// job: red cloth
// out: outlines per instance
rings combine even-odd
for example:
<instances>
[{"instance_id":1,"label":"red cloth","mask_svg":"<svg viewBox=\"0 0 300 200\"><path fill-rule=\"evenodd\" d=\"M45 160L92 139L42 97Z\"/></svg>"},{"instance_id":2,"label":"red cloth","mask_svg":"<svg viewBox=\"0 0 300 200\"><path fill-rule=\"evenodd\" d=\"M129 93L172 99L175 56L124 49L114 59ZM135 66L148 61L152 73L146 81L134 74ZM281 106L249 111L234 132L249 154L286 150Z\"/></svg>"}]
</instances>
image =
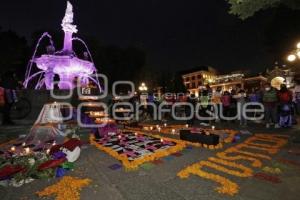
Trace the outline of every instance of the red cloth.
<instances>
[{"instance_id":1,"label":"red cloth","mask_svg":"<svg viewBox=\"0 0 300 200\"><path fill-rule=\"evenodd\" d=\"M24 167L19 165L15 166L11 165L8 165L4 166L4 167L0 169L0 178L2 178L6 177L11 176L22 171L25 171L25 168Z\"/></svg>"},{"instance_id":2,"label":"red cloth","mask_svg":"<svg viewBox=\"0 0 300 200\"><path fill-rule=\"evenodd\" d=\"M61 145L54 145L56 146L52 146L50 150L50 155L51 155L59 151L61 150L59 149L63 146Z\"/></svg>"},{"instance_id":3,"label":"red cloth","mask_svg":"<svg viewBox=\"0 0 300 200\"><path fill-rule=\"evenodd\" d=\"M77 146L81 147L82 146L82 142L80 140L73 138L69 140L68 141L61 145L57 145L53 146L50 150L50 155L51 155L61 150L59 149L61 148L65 148L69 150L69 151L73 151Z\"/></svg>"},{"instance_id":4,"label":"red cloth","mask_svg":"<svg viewBox=\"0 0 300 200\"><path fill-rule=\"evenodd\" d=\"M72 151L78 146L80 147L82 144L80 140L73 138L67 141L67 142L62 145L62 147L67 149L71 151Z\"/></svg>"},{"instance_id":5,"label":"red cloth","mask_svg":"<svg viewBox=\"0 0 300 200\"><path fill-rule=\"evenodd\" d=\"M50 160L45 162L38 166L38 170L44 170L52 168L54 168L58 167L58 166L66 161L66 158L60 158L62 159L54 160Z\"/></svg>"}]
</instances>

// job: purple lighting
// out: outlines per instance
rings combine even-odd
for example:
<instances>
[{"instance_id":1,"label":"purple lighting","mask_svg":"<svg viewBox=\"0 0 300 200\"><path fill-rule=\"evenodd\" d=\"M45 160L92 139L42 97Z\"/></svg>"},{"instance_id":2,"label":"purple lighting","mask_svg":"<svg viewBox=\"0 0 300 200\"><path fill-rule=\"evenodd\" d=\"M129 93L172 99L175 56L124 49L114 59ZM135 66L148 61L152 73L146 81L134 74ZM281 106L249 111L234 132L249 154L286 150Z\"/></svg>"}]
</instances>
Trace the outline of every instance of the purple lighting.
<instances>
[{"instance_id":1,"label":"purple lighting","mask_svg":"<svg viewBox=\"0 0 300 200\"><path fill-rule=\"evenodd\" d=\"M61 89L71 89L75 87L74 82L75 78L80 78L82 83L86 84L89 80L95 83L99 88L101 90L98 79L92 78L97 72L88 49L85 43L82 40L76 39L83 43L89 56L89 58L82 59L78 58L73 50L73 40L77 40L73 37L73 33L77 33L77 29L76 25L73 25L73 7L71 3L67 1L67 7L65 15L62 22L62 29L65 33L64 40L64 45L62 50L55 52L55 48L51 39L51 36L47 33L43 34L38 43L32 59L31 60L28 66L24 83L26 89L31 80L39 75L41 75L37 83L35 88L38 89L42 88L44 86L48 89L53 89L54 85L54 76L58 75L60 80L58 86ZM40 42L45 36L49 36L51 44L47 48L48 53L40 56L41 57L36 57L36 53L39 46ZM32 64L35 63L38 69L42 70L41 71L31 75Z\"/></svg>"}]
</instances>

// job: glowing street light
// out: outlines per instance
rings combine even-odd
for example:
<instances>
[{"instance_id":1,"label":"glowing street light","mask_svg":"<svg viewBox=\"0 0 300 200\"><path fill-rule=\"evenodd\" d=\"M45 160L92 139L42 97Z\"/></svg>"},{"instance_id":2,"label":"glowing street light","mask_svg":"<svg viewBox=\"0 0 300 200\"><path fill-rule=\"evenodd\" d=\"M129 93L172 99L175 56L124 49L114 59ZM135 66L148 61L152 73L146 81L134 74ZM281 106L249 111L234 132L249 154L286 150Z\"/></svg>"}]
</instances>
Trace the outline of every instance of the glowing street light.
<instances>
[{"instance_id":1,"label":"glowing street light","mask_svg":"<svg viewBox=\"0 0 300 200\"><path fill-rule=\"evenodd\" d=\"M300 57L300 50L298 50L297 55L299 59Z\"/></svg>"},{"instance_id":2,"label":"glowing street light","mask_svg":"<svg viewBox=\"0 0 300 200\"><path fill-rule=\"evenodd\" d=\"M146 83L143 83L139 86L139 90L142 91L147 91L148 89L146 85L144 84Z\"/></svg>"},{"instance_id":3,"label":"glowing street light","mask_svg":"<svg viewBox=\"0 0 300 200\"><path fill-rule=\"evenodd\" d=\"M287 59L289 62L293 62L297 59L296 55L292 54L288 56Z\"/></svg>"},{"instance_id":4,"label":"glowing street light","mask_svg":"<svg viewBox=\"0 0 300 200\"><path fill-rule=\"evenodd\" d=\"M287 58L287 59L289 62L293 62L296 61L297 57L300 59L300 42L296 44L297 48L297 49L292 51L292 52Z\"/></svg>"}]
</instances>

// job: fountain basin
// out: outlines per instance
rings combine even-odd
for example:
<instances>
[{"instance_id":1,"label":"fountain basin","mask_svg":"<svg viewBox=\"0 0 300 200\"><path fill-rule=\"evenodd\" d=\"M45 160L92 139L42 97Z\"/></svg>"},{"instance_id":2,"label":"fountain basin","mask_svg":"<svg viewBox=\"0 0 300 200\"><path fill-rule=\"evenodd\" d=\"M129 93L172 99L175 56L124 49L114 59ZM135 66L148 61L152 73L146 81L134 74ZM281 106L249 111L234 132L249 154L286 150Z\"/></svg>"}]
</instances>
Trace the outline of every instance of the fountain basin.
<instances>
[{"instance_id":1,"label":"fountain basin","mask_svg":"<svg viewBox=\"0 0 300 200\"><path fill-rule=\"evenodd\" d=\"M93 63L86 60L83 60L73 56L65 55L42 55L41 57L34 59L34 61L39 69L46 71L51 71L56 74L60 75L60 74L81 75L79 74L85 75L83 74L89 75L93 74L95 72L95 68Z\"/></svg>"}]
</instances>

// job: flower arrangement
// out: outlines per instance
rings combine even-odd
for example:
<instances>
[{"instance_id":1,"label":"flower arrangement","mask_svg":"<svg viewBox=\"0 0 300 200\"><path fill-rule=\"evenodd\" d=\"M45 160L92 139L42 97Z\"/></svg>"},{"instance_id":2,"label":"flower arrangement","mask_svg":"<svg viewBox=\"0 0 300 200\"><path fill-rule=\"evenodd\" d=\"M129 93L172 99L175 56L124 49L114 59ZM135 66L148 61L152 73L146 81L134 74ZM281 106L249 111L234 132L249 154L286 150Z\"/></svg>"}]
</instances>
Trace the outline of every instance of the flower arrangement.
<instances>
[{"instance_id":1,"label":"flower arrangement","mask_svg":"<svg viewBox=\"0 0 300 200\"><path fill-rule=\"evenodd\" d=\"M146 162L148 162L156 160L160 158L168 156L182 150L186 147L186 143L183 142L179 140L157 136L155 136L149 135L149 136L176 143L176 145L166 149L155 152L152 154L143 156L143 157L136 159L132 161L129 161L126 155L122 154L120 154L110 148L97 143L95 139L94 135L91 134L90 139L90 143L100 150L105 152L111 156L122 162L126 170L134 170L138 169L139 166ZM147 135L147 134L140 132L139 134Z\"/></svg>"},{"instance_id":2,"label":"flower arrangement","mask_svg":"<svg viewBox=\"0 0 300 200\"><path fill-rule=\"evenodd\" d=\"M232 196L239 192L239 188L238 184L233 182L226 178L216 174L206 172L201 169L204 167L208 167L213 168L218 170L220 166L208 161L201 161L198 163L194 164L179 172L177 175L178 176L183 179L188 178L190 174L193 174L203 178L211 180L216 182L220 184L222 186L217 187L215 190L220 193L222 194L226 194Z\"/></svg>"},{"instance_id":3,"label":"flower arrangement","mask_svg":"<svg viewBox=\"0 0 300 200\"><path fill-rule=\"evenodd\" d=\"M57 183L44 189L43 191L40 191L36 193L39 197L45 197L49 196L56 195L56 196L55 200L80 200L80 193L79 193L82 188L87 186L91 183L91 179L82 179L74 178L69 176L65 176Z\"/></svg>"},{"instance_id":4,"label":"flower arrangement","mask_svg":"<svg viewBox=\"0 0 300 200\"><path fill-rule=\"evenodd\" d=\"M244 141L244 143L229 148L222 152L217 153L216 156L219 158L213 157L208 158L208 161L200 161L200 162L187 167L179 172L177 175L181 178L188 178L192 174L197 175L203 178L207 179L212 180L222 185L215 189L220 193L229 195L233 195L237 194L239 190L239 186L225 177L219 175L206 172L201 169L204 167L208 167L227 174L243 178L255 176L257 178L270 181L276 183L280 182L280 180L276 178L260 173L254 175L252 169L241 164L236 163L232 161L247 160L252 162L251 167L262 168L262 162L258 159L264 159L271 160L271 156L261 153L255 153L248 151L251 149L262 151L269 154L274 154L278 152L282 146L284 146L287 142L287 137L280 135L276 135L258 134L252 137L251 137ZM264 167L262 170L271 173L281 173L280 169L276 168ZM267 142L270 144L258 143L259 141ZM242 172L234 170L233 169L240 169ZM225 168L224 166L230 167L231 169ZM248 150L240 150L245 148Z\"/></svg>"},{"instance_id":5,"label":"flower arrangement","mask_svg":"<svg viewBox=\"0 0 300 200\"><path fill-rule=\"evenodd\" d=\"M242 160L247 160L252 162L251 166L254 167L258 168L262 167L262 162L258 159L257 158L248 156L242 155L229 156L227 151L223 151L225 152L220 152L216 154L217 156L218 157L225 160L235 161Z\"/></svg>"},{"instance_id":6,"label":"flower arrangement","mask_svg":"<svg viewBox=\"0 0 300 200\"><path fill-rule=\"evenodd\" d=\"M0 157L0 180L10 180L11 185L18 187L26 183L30 180L47 178L60 177L64 175L68 170L72 169L68 163L68 155L63 152L61 148L66 148L70 149L74 148L79 145L80 141L76 139L71 139L62 145L55 145L51 147L53 148L47 150L42 148L40 150L36 151L27 147L25 147L31 150L26 153L15 153L14 151L8 150L5 155Z\"/></svg>"}]
</instances>

